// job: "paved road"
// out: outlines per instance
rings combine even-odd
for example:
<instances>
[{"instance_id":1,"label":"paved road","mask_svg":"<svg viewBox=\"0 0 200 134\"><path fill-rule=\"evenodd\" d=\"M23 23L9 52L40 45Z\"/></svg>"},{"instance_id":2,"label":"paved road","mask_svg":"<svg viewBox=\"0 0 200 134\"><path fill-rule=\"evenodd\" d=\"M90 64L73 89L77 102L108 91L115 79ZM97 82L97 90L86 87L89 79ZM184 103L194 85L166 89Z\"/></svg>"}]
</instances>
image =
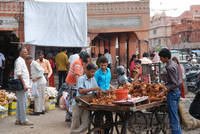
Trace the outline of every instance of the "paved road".
<instances>
[{"instance_id":1,"label":"paved road","mask_svg":"<svg viewBox=\"0 0 200 134\"><path fill-rule=\"evenodd\" d=\"M0 134L68 134L68 133L70 129L69 124L67 124L64 120L65 115L65 111L58 109L55 110L50 112L44 115L36 116L28 116L28 119L34 123L34 125L33 127L27 126L18 126L14 125L15 120L15 116L11 116L5 119L4 120L0 119ZM200 129L195 129L197 130L189 131L184 131L183 134L200 134Z\"/></svg>"}]
</instances>

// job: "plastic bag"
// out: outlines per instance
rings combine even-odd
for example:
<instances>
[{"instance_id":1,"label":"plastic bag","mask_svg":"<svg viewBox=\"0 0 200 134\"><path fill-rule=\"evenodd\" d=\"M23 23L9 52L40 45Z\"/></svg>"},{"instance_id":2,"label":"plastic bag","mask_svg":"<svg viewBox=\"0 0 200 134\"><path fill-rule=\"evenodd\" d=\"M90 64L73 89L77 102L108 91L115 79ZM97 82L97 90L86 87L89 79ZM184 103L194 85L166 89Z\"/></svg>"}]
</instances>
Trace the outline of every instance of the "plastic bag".
<instances>
[{"instance_id":1,"label":"plastic bag","mask_svg":"<svg viewBox=\"0 0 200 134\"><path fill-rule=\"evenodd\" d=\"M68 107L66 103L66 99L68 95L68 94L69 93L64 91L62 97L61 96L59 102L59 106L61 109L65 109L68 110Z\"/></svg>"},{"instance_id":2,"label":"plastic bag","mask_svg":"<svg viewBox=\"0 0 200 134\"><path fill-rule=\"evenodd\" d=\"M36 98L40 95L39 94L37 87L37 83L35 82L34 82L32 84L32 92L31 96Z\"/></svg>"}]
</instances>

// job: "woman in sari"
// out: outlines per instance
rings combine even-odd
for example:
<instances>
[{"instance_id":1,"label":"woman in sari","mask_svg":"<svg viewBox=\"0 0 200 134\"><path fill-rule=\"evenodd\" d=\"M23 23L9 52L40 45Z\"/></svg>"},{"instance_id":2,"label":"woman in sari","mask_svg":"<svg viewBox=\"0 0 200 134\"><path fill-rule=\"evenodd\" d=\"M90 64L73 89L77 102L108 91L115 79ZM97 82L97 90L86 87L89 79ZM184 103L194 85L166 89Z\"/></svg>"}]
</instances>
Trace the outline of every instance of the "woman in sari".
<instances>
[{"instance_id":1,"label":"woman in sari","mask_svg":"<svg viewBox=\"0 0 200 134\"><path fill-rule=\"evenodd\" d=\"M49 78L49 86L51 87L55 87L54 75L55 63L54 58L53 60L53 56L50 52L47 56L48 59L50 63L52 69L52 73L50 77Z\"/></svg>"}]
</instances>

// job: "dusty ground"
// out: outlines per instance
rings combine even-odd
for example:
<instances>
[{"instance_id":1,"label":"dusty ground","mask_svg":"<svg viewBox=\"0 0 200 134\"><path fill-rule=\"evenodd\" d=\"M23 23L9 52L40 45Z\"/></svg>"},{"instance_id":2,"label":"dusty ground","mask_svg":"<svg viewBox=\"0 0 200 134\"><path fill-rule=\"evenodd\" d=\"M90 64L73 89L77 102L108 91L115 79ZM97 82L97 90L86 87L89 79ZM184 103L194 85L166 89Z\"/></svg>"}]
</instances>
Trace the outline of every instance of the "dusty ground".
<instances>
[{"instance_id":1,"label":"dusty ground","mask_svg":"<svg viewBox=\"0 0 200 134\"><path fill-rule=\"evenodd\" d=\"M59 109L56 109L56 110L48 112L47 114L38 116L28 116L28 119L34 123L34 126L30 127L31 126L18 126L14 125L15 119L15 118L13 115L11 118L11 116L3 120L0 120L0 134L67 134L67 133L69 130L69 126L65 121L64 123L65 112Z\"/></svg>"},{"instance_id":2,"label":"dusty ground","mask_svg":"<svg viewBox=\"0 0 200 134\"><path fill-rule=\"evenodd\" d=\"M38 116L28 116L28 119L34 123L34 126L30 127L31 126L18 126L14 125L15 120L15 116L10 116L7 118L2 120L1 118L0 121L0 134L68 134L70 130L70 124L66 124L68 123L64 122L65 118L65 111L61 110L57 108L56 110L48 112L47 114ZM183 130L183 134L200 134L200 129L194 129L196 130L186 131ZM192 98L195 96L192 94L188 94L187 96L188 98ZM55 81L56 85L58 84L58 79L56 75ZM116 81L112 81L112 85L116 85Z\"/></svg>"},{"instance_id":3,"label":"dusty ground","mask_svg":"<svg viewBox=\"0 0 200 134\"><path fill-rule=\"evenodd\" d=\"M65 111L58 109L56 109L56 110L48 112L47 114L38 116L28 116L28 119L34 123L34 126L30 127L31 126L18 126L14 125L15 117L16 116L10 116L7 118L2 120L1 118L0 123L0 134L68 134L68 133L70 129L69 124L67 124L64 120L65 115ZM195 129L197 130L189 131L183 131L183 134L200 134L200 129Z\"/></svg>"}]
</instances>

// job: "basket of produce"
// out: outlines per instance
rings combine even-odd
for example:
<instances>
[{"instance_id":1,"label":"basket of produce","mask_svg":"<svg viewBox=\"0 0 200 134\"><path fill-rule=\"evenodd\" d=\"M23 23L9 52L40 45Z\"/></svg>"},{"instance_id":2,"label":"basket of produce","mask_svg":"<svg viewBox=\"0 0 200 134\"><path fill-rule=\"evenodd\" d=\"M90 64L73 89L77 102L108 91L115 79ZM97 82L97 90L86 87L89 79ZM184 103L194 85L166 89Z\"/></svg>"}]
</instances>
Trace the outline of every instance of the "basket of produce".
<instances>
[{"instance_id":1,"label":"basket of produce","mask_svg":"<svg viewBox=\"0 0 200 134\"><path fill-rule=\"evenodd\" d=\"M5 90L0 90L0 105L3 106L7 105L8 103L8 96L6 94Z\"/></svg>"}]
</instances>

